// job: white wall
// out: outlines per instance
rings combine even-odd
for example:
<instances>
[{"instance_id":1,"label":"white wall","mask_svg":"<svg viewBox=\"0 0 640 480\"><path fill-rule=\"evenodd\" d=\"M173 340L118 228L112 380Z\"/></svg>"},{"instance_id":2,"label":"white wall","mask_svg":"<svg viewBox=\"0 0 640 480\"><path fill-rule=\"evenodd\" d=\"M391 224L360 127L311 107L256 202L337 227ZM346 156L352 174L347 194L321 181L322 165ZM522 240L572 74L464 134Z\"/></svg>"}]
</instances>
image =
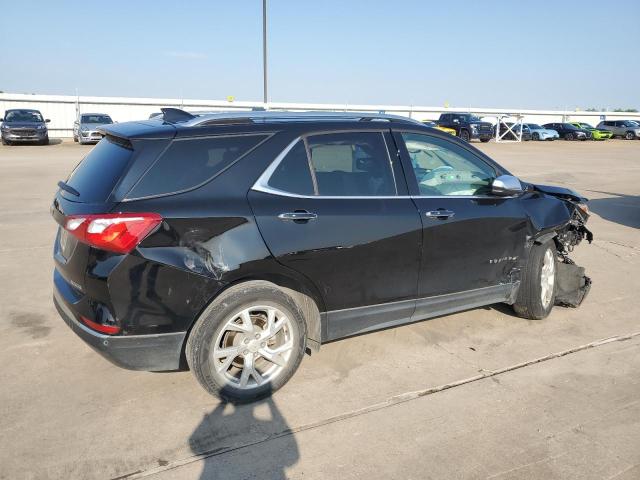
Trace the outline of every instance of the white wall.
<instances>
[{"instance_id":1,"label":"white wall","mask_svg":"<svg viewBox=\"0 0 640 480\"><path fill-rule=\"evenodd\" d=\"M262 102L230 102L218 100L191 100L155 98L98 97L47 95L37 95L0 93L0 116L5 110L13 108L30 108L40 110L45 118L52 120L49 125L51 137L71 137L73 125L76 115L76 103L82 113L107 113L117 122L146 119L152 112L158 112L161 107L179 107L190 111L207 110L230 111L249 110L253 107L263 107ZM603 115L608 119L633 119L640 120L640 113L561 111L502 108L457 108L387 105L361 105L282 103L275 102L268 105L269 110L314 111L349 111L382 112L407 116L420 120L437 119L443 111L461 111L475 113L481 116L487 116L486 120L495 123L491 116L507 114L523 116L525 122L542 124L555 121L569 120L584 121L595 126Z\"/></svg>"}]
</instances>

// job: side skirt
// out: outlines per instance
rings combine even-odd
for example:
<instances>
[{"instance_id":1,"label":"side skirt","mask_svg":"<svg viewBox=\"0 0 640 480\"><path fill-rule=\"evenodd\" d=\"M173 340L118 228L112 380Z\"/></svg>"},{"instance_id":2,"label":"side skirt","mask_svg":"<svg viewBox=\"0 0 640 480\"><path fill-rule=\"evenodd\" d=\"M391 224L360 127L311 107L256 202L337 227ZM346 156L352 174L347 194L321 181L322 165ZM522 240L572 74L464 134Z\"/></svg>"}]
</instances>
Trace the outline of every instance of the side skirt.
<instances>
[{"instance_id":1,"label":"side skirt","mask_svg":"<svg viewBox=\"0 0 640 480\"><path fill-rule=\"evenodd\" d=\"M405 324L479 307L503 302L512 303L520 282L487 287L461 292L418 299L327 312L321 314L321 321L323 325L323 341L329 341L363 333Z\"/></svg>"}]
</instances>

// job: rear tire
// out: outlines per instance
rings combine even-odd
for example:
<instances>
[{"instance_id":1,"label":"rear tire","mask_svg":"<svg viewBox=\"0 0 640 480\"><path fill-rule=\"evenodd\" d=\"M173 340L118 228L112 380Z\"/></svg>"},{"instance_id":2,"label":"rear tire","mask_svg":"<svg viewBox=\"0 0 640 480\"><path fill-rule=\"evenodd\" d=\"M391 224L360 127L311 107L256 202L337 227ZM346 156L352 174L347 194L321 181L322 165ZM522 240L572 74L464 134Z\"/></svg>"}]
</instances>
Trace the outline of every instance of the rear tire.
<instances>
[{"instance_id":1,"label":"rear tire","mask_svg":"<svg viewBox=\"0 0 640 480\"><path fill-rule=\"evenodd\" d=\"M557 268L557 256L554 242L550 241L543 244L534 244L531 249L527 265L524 268L517 298L512 307L519 317L534 320L546 319L554 306L556 293L556 283L555 279Z\"/></svg>"},{"instance_id":2,"label":"rear tire","mask_svg":"<svg viewBox=\"0 0 640 480\"><path fill-rule=\"evenodd\" d=\"M490 141L492 139L488 138L483 138L485 139L481 139L482 144L483 143L486 143Z\"/></svg>"},{"instance_id":3,"label":"rear tire","mask_svg":"<svg viewBox=\"0 0 640 480\"><path fill-rule=\"evenodd\" d=\"M185 352L188 365L203 388L211 394L235 403L246 403L268 396L283 386L297 370L306 348L306 325L302 311L293 299L274 284L264 281L250 281L231 287L215 299L196 322L187 340ZM272 335L269 325L280 325L279 330ZM273 353L281 348L283 352ZM273 361L266 359L272 355Z\"/></svg>"}]
</instances>

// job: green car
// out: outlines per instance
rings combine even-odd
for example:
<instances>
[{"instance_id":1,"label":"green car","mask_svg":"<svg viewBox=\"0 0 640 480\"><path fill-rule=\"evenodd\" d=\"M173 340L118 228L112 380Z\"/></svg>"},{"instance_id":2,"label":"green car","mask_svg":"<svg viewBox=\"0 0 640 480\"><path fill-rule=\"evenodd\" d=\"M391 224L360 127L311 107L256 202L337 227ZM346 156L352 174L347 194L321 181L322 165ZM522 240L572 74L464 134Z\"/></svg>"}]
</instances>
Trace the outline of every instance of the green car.
<instances>
[{"instance_id":1,"label":"green car","mask_svg":"<svg viewBox=\"0 0 640 480\"><path fill-rule=\"evenodd\" d=\"M569 122L573 125L584 130L589 130L592 134L592 140L603 140L611 138L613 136L611 132L606 130L599 130L595 128L589 124L580 122Z\"/></svg>"}]
</instances>

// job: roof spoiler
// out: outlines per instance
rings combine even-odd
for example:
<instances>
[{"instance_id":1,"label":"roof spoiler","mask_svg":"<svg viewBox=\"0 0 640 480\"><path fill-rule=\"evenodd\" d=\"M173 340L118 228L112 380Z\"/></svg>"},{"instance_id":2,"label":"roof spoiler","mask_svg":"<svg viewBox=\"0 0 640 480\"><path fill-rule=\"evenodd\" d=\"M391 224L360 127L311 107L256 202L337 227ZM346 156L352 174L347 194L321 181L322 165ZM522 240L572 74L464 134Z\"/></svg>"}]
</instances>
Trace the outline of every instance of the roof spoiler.
<instances>
[{"instance_id":1,"label":"roof spoiler","mask_svg":"<svg viewBox=\"0 0 640 480\"><path fill-rule=\"evenodd\" d=\"M161 108L163 115L163 120L167 123L171 123L171 124L190 120L197 117L183 110L176 108Z\"/></svg>"}]
</instances>

